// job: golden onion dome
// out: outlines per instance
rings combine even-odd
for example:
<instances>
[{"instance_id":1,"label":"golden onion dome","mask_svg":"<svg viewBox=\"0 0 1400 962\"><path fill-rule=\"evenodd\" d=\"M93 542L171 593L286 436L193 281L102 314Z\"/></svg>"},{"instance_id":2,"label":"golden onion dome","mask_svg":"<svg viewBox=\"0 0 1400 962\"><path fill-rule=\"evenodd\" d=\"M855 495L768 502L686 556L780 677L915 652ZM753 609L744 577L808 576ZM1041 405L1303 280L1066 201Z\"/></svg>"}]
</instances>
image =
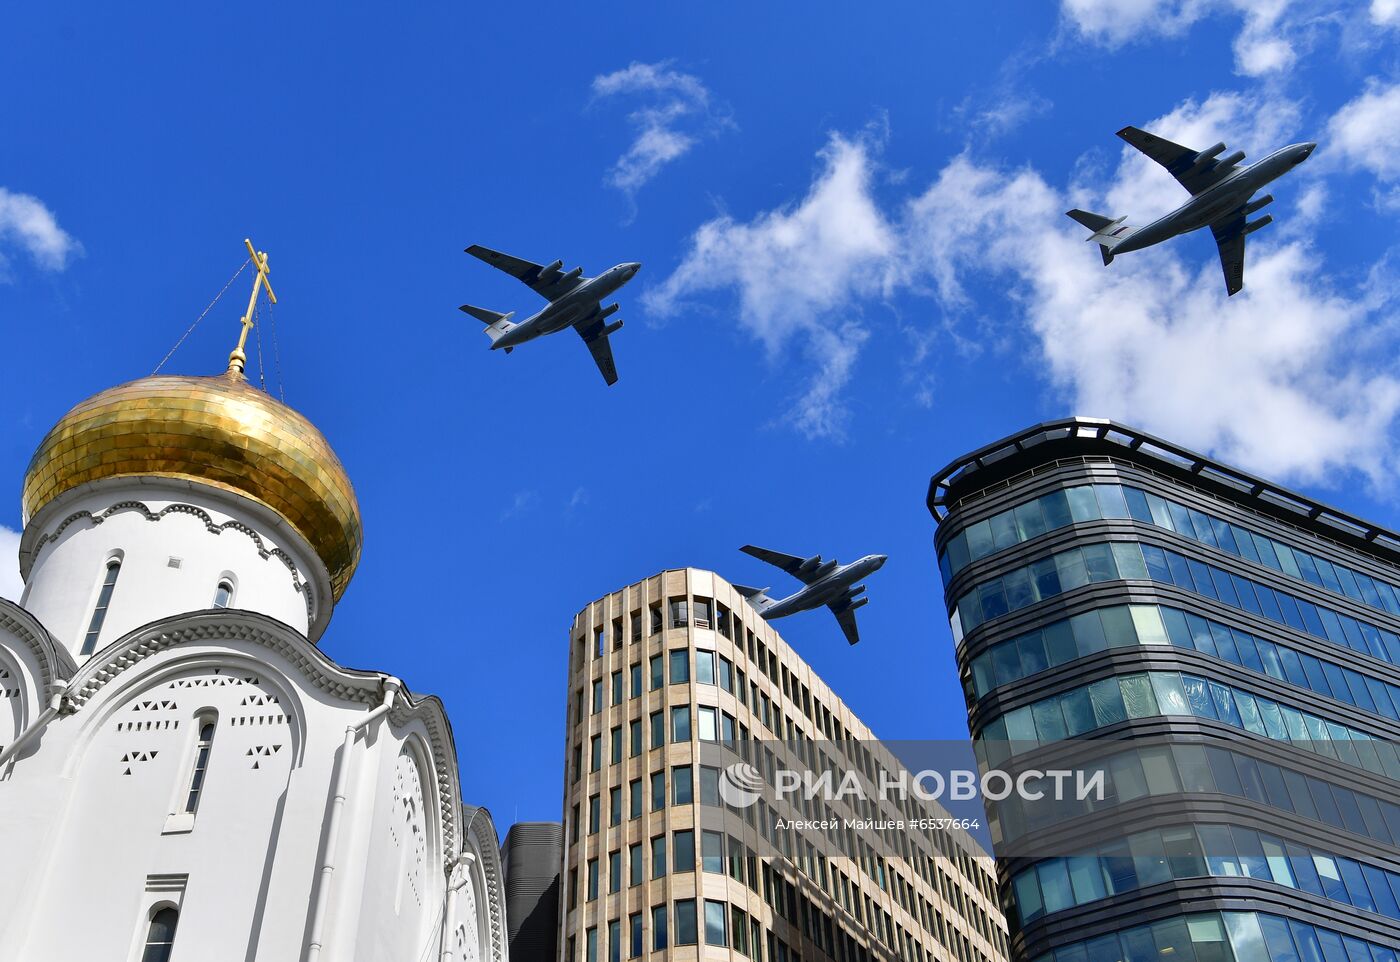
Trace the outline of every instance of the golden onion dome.
<instances>
[{"instance_id":1,"label":"golden onion dome","mask_svg":"<svg viewBox=\"0 0 1400 962\"><path fill-rule=\"evenodd\" d=\"M33 456L24 477L22 504L25 523L56 497L85 483L119 477L153 477L189 480L231 491L266 506L290 524L313 548L328 570L334 600L339 601L359 562L362 544L361 516L350 479L323 435L302 415L249 384L239 373L214 376L150 376L106 390L73 407L47 434Z\"/></svg>"}]
</instances>

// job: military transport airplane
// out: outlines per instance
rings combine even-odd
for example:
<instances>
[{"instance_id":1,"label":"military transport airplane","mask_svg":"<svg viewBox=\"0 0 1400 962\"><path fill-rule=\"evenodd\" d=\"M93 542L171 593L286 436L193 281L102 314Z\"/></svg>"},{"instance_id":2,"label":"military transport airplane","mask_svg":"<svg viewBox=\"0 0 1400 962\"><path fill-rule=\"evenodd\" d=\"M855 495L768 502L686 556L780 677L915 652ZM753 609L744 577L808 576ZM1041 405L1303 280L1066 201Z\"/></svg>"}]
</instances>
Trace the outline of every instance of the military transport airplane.
<instances>
[{"instance_id":1,"label":"military transport airplane","mask_svg":"<svg viewBox=\"0 0 1400 962\"><path fill-rule=\"evenodd\" d=\"M1095 233L1087 240L1099 243L1104 265L1110 264L1116 255L1142 249L1209 225L1218 247L1228 294L1233 295L1243 288L1245 236L1273 222L1271 214L1250 222L1247 217L1273 201L1272 194L1250 201L1256 191L1306 160L1316 147L1316 143L1300 143L1281 148L1253 165L1239 166L1245 155L1241 150L1217 160L1226 147L1224 141L1198 152L1129 125L1118 132L1118 136L1167 169L1192 197L1178 209L1139 229L1122 224L1124 218L1115 219L1077 209L1066 214Z\"/></svg>"},{"instance_id":2,"label":"military transport airplane","mask_svg":"<svg viewBox=\"0 0 1400 962\"><path fill-rule=\"evenodd\" d=\"M768 588L759 589L738 585L734 586L765 619L773 619L825 605L833 612L849 643L853 645L860 641L854 610L868 603L868 597L858 597L867 589L857 583L881 568L888 558L884 555L868 555L843 566L834 559L823 562L820 555L803 558L747 544L739 550L784 570L804 583L805 587L786 598L775 600L767 595Z\"/></svg>"},{"instance_id":3,"label":"military transport airplane","mask_svg":"<svg viewBox=\"0 0 1400 962\"><path fill-rule=\"evenodd\" d=\"M614 384L618 377L608 337L623 326L622 320L607 325L604 320L619 309L616 303L603 307L602 303L636 275L641 265L635 262L619 264L592 278L582 276L581 266L564 273L562 260L543 266L477 245L472 245L465 251L490 265L517 278L551 302L545 308L522 322L512 323L513 312L503 314L470 305L462 305L460 310L488 324L484 332L491 338L491 350L501 349L509 354L516 346L572 326L583 339L608 385Z\"/></svg>"}]
</instances>

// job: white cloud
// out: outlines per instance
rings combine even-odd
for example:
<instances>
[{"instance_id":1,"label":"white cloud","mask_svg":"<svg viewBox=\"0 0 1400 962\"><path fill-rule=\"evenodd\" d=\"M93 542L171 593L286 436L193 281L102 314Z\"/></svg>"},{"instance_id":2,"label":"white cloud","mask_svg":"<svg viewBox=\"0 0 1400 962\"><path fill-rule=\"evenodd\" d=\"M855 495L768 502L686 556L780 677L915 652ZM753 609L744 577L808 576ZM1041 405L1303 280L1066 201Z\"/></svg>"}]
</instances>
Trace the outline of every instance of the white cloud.
<instances>
[{"instance_id":1,"label":"white cloud","mask_svg":"<svg viewBox=\"0 0 1400 962\"><path fill-rule=\"evenodd\" d=\"M1329 150L1336 150L1349 165L1368 170L1383 181L1400 180L1400 83L1388 85L1372 80L1364 93L1348 103L1334 116L1329 126Z\"/></svg>"},{"instance_id":2,"label":"white cloud","mask_svg":"<svg viewBox=\"0 0 1400 962\"><path fill-rule=\"evenodd\" d=\"M502 509L497 520L503 523L527 512L532 509L538 500L538 493L530 489L524 489L516 492Z\"/></svg>"},{"instance_id":3,"label":"white cloud","mask_svg":"<svg viewBox=\"0 0 1400 962\"><path fill-rule=\"evenodd\" d=\"M1378 486L1385 483L1397 460L1391 437L1400 408L1400 382L1372 359L1388 356L1390 318L1362 292L1353 298L1332 290L1316 269L1319 256L1303 238L1251 241L1246 292L1227 300L1218 264L1186 261L1193 249L1188 238L1122 258L1105 270L1083 243L1083 233L1062 218L1063 209L1091 194L1107 195L1111 212L1144 189L1144 172L1135 158L1126 156L1109 184L1056 190L1033 169L1007 173L963 157L955 159L911 206L916 251L925 251L940 297L953 310L967 303L962 281L974 272L997 272L1009 285L1011 302L1037 339L1052 380L1083 414L1121 419L1269 475L1316 482L1356 467ZM1223 114L1250 105L1258 116L1288 105L1236 103L1228 95L1181 108L1149 126L1191 144ZM980 247L964 243L968 235L984 239Z\"/></svg>"},{"instance_id":4,"label":"white cloud","mask_svg":"<svg viewBox=\"0 0 1400 962\"><path fill-rule=\"evenodd\" d=\"M1063 211L1075 205L1129 216L1139 224L1178 205L1185 194L1166 172L1127 147L1112 173L1058 187L1031 168L1008 171L961 155L948 163L929 187L886 214L870 191L876 161L868 142L835 137L822 152L823 167L803 201L741 222L723 216L700 227L680 268L646 297L650 309L673 314L686 297L714 288L738 291L740 323L773 352L798 340L820 371L790 419L810 436L838 435L844 413L840 393L868 331L848 316L863 298L898 293L932 293L952 327L980 326L978 338L988 342L986 316L1032 335L1025 366L1046 371L1049 382L1079 413L1117 419L1205 450L1266 475L1306 482L1333 480L1355 468L1380 488L1400 465L1394 438L1400 407L1400 382L1383 365L1395 350L1387 268L1351 292L1333 288L1305 232L1278 229L1251 237L1246 291L1229 299L1209 238L1199 234L1122 257L1107 269ZM1143 126L1189 145L1206 147L1227 133L1260 154L1293 138L1300 111L1288 101L1221 94L1185 105ZM1326 194L1301 178L1277 191L1284 204L1301 203L1281 224L1314 216Z\"/></svg>"},{"instance_id":5,"label":"white cloud","mask_svg":"<svg viewBox=\"0 0 1400 962\"><path fill-rule=\"evenodd\" d=\"M606 175L607 183L631 195L657 175L663 167L685 154L703 137L713 135L731 124L728 118L713 110L709 91L697 77L673 69L668 62L649 64L634 62L627 67L595 78L591 87L596 98L631 96L645 102L630 114L628 120L636 131L635 139Z\"/></svg>"},{"instance_id":6,"label":"white cloud","mask_svg":"<svg viewBox=\"0 0 1400 962\"><path fill-rule=\"evenodd\" d=\"M80 245L59 226L53 213L38 199L30 195L12 192L0 186L0 245L19 248L27 253L42 268L57 271L66 267L69 258L80 252ZM0 254L0 274L3 274L4 260Z\"/></svg>"},{"instance_id":7,"label":"white cloud","mask_svg":"<svg viewBox=\"0 0 1400 962\"><path fill-rule=\"evenodd\" d=\"M1198 21L1218 13L1238 15L1243 23L1233 43L1236 72L1250 76L1259 76L1285 69L1295 61L1300 47L1306 44L1312 20L1301 12L1302 5L1290 0L1061 0L1061 11L1065 20L1081 38L1111 48L1154 37L1179 37ZM1395 0L1375 0L1382 4Z\"/></svg>"},{"instance_id":8,"label":"white cloud","mask_svg":"<svg viewBox=\"0 0 1400 962\"><path fill-rule=\"evenodd\" d=\"M737 289L739 300L737 317L741 325L764 345L772 359L793 340L820 369L788 417L808 437L841 437L846 413L840 397L867 333L859 321L849 318L859 294L879 293L884 268L897 243L896 235L869 192L874 144L869 138L850 140L834 135L820 154L823 166L806 197L795 205L758 214L745 223L723 215L700 226L682 262L665 281L642 296L648 309L659 316L675 315L691 295L717 289Z\"/></svg>"},{"instance_id":9,"label":"white cloud","mask_svg":"<svg viewBox=\"0 0 1400 962\"><path fill-rule=\"evenodd\" d=\"M18 556L20 541L20 533L0 525L0 598L5 598L16 602L20 599L23 589L23 583L19 570Z\"/></svg>"},{"instance_id":10,"label":"white cloud","mask_svg":"<svg viewBox=\"0 0 1400 962\"><path fill-rule=\"evenodd\" d=\"M1370 18L1373 23L1384 26L1400 26L1400 0L1372 0L1370 7Z\"/></svg>"}]
</instances>

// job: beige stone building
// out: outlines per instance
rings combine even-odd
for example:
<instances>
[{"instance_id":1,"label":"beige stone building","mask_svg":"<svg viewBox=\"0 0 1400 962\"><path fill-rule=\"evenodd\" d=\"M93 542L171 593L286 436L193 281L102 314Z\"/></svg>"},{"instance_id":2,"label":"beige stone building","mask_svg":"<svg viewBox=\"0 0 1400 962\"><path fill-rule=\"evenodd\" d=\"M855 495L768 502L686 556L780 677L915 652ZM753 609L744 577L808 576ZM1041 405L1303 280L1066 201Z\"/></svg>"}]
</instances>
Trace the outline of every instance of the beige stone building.
<instances>
[{"instance_id":1,"label":"beige stone building","mask_svg":"<svg viewBox=\"0 0 1400 962\"><path fill-rule=\"evenodd\" d=\"M896 765L857 717L729 583L707 570L671 569L597 600L577 614L570 634L560 949L563 962L607 962L744 958L759 962L860 962L895 958L915 962L999 962L1007 956L1006 924L996 901L992 861L962 832L934 829L876 846L850 836L818 848L783 841L771 825L780 812L761 801L744 810L725 805L727 770L707 763L726 747L762 770L783 743L823 760L840 746L864 756L850 763L867 772ZM929 802L898 809L884 801L865 815L916 817L947 815Z\"/></svg>"}]
</instances>

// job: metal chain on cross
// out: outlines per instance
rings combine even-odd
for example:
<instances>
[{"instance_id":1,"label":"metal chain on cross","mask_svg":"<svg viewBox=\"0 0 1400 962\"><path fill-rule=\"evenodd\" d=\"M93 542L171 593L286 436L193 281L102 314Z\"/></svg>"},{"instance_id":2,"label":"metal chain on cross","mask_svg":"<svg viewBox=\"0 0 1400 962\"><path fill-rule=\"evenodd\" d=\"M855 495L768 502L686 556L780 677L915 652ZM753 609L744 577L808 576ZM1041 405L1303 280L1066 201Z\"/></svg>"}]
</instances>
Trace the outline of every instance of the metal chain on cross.
<instances>
[{"instance_id":1,"label":"metal chain on cross","mask_svg":"<svg viewBox=\"0 0 1400 962\"><path fill-rule=\"evenodd\" d=\"M277 325L274 306L274 302L270 301L268 307L271 331L271 336L274 347L274 361L277 384L279 391L279 400L285 403L284 385L280 360L280 350Z\"/></svg>"},{"instance_id":2,"label":"metal chain on cross","mask_svg":"<svg viewBox=\"0 0 1400 962\"><path fill-rule=\"evenodd\" d=\"M260 307L255 307L253 314L253 327L256 332L258 357L259 377L259 386L266 393L266 385L263 355L264 354L261 336L261 326L257 324L257 320Z\"/></svg>"},{"instance_id":3,"label":"metal chain on cross","mask_svg":"<svg viewBox=\"0 0 1400 962\"><path fill-rule=\"evenodd\" d=\"M251 261L251 258L245 260L239 268L199 316L195 320L161 360L152 372L152 376L158 373L216 304L228 289L246 268Z\"/></svg>"}]
</instances>

